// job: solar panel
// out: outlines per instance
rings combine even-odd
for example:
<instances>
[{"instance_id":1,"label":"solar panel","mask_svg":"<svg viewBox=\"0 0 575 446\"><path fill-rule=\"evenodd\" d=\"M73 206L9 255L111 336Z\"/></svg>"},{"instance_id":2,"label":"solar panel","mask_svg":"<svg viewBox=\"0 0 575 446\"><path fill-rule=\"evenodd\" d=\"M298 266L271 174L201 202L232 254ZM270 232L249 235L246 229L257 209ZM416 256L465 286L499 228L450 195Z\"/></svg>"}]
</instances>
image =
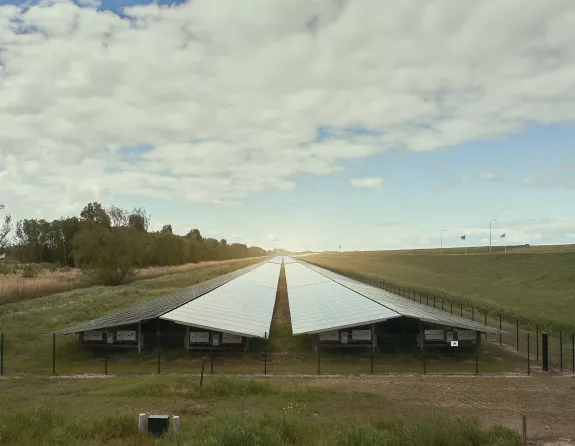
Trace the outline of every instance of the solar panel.
<instances>
[{"instance_id":1,"label":"solar panel","mask_svg":"<svg viewBox=\"0 0 575 446\"><path fill-rule=\"evenodd\" d=\"M68 334L77 333L85 331L132 324L145 320L157 318L158 316L199 297L261 266L266 265L264 261L232 272L198 284L174 292L151 300L141 305L127 309L86 322L57 332L61 334Z\"/></svg>"},{"instance_id":2,"label":"solar panel","mask_svg":"<svg viewBox=\"0 0 575 446\"><path fill-rule=\"evenodd\" d=\"M306 333L316 333L378 322L402 316L394 311L388 309L329 279L299 263L287 263L285 267L289 305L292 324L292 331L294 335Z\"/></svg>"},{"instance_id":3,"label":"solar panel","mask_svg":"<svg viewBox=\"0 0 575 446\"><path fill-rule=\"evenodd\" d=\"M418 319L435 324L479 331L485 333L501 333L498 329L454 315L432 307L422 304L392 293L354 280L333 272L314 265L302 262L303 265L326 278L341 284L366 297L404 316Z\"/></svg>"},{"instance_id":4,"label":"solar panel","mask_svg":"<svg viewBox=\"0 0 575 446\"><path fill-rule=\"evenodd\" d=\"M270 262L250 272L241 276L202 296L161 316L160 318L191 326L251 337L263 338L265 333L269 333L275 302L280 272L281 264Z\"/></svg>"}]
</instances>

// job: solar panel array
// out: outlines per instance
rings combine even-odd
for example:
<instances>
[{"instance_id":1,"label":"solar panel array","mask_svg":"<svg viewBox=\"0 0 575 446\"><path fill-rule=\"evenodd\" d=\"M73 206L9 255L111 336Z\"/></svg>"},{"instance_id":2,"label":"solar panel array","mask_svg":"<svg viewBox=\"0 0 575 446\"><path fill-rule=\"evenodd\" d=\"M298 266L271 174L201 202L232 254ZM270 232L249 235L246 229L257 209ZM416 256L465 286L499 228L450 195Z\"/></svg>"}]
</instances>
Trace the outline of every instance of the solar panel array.
<instances>
[{"instance_id":1,"label":"solar panel array","mask_svg":"<svg viewBox=\"0 0 575 446\"><path fill-rule=\"evenodd\" d=\"M331 280L389 309L403 316L418 319L435 324L479 331L485 333L500 333L498 329L454 315L432 307L410 300L387 291L354 280L317 266L302 262L309 269L320 275L327 280Z\"/></svg>"},{"instance_id":2,"label":"solar panel array","mask_svg":"<svg viewBox=\"0 0 575 446\"><path fill-rule=\"evenodd\" d=\"M250 272L241 276L202 296L161 316L160 318L182 324L212 330L252 337L258 337L263 338L270 330L280 272L281 264L270 262Z\"/></svg>"},{"instance_id":3,"label":"solar panel array","mask_svg":"<svg viewBox=\"0 0 575 446\"><path fill-rule=\"evenodd\" d=\"M306 333L316 333L355 326L379 322L393 318L400 317L401 315L384 307L337 283L310 269L304 264L292 262L284 265L287 284L289 305L292 324L292 331L294 335Z\"/></svg>"},{"instance_id":4,"label":"solar panel array","mask_svg":"<svg viewBox=\"0 0 575 446\"><path fill-rule=\"evenodd\" d=\"M142 321L156 318L165 313L172 310L177 307L195 299L267 263L263 261L201 283L151 300L141 305L92 320L57 332L61 334L70 334L86 331L132 324Z\"/></svg>"}]
</instances>

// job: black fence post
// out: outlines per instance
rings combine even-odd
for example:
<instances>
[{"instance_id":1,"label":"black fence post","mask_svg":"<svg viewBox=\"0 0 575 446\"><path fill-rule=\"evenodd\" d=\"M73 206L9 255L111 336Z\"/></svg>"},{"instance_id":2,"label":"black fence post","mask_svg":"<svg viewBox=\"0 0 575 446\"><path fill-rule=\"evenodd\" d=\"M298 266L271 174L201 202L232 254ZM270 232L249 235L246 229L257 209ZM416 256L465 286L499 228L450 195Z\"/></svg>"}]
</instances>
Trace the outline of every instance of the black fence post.
<instances>
[{"instance_id":1,"label":"black fence post","mask_svg":"<svg viewBox=\"0 0 575 446\"><path fill-rule=\"evenodd\" d=\"M425 349L424 334L424 330L423 323L424 322L420 321L420 350L422 358L423 368L423 374L426 375L426 364Z\"/></svg>"},{"instance_id":2,"label":"black fence post","mask_svg":"<svg viewBox=\"0 0 575 446\"><path fill-rule=\"evenodd\" d=\"M56 364L56 334L54 333L52 333L52 374L55 374Z\"/></svg>"},{"instance_id":3,"label":"black fence post","mask_svg":"<svg viewBox=\"0 0 575 446\"><path fill-rule=\"evenodd\" d=\"M536 324L536 361L539 362L539 324Z\"/></svg>"},{"instance_id":4,"label":"black fence post","mask_svg":"<svg viewBox=\"0 0 575 446\"><path fill-rule=\"evenodd\" d=\"M212 347L210 362L210 374L214 375L214 352Z\"/></svg>"},{"instance_id":5,"label":"black fence post","mask_svg":"<svg viewBox=\"0 0 575 446\"><path fill-rule=\"evenodd\" d=\"M268 345L268 341L267 332L265 332L264 337L265 344L264 349L264 375L267 375L267 357Z\"/></svg>"},{"instance_id":6,"label":"black fence post","mask_svg":"<svg viewBox=\"0 0 575 446\"><path fill-rule=\"evenodd\" d=\"M484 313L484 324L487 325L488 325L487 322L487 310L485 310Z\"/></svg>"},{"instance_id":7,"label":"black fence post","mask_svg":"<svg viewBox=\"0 0 575 446\"><path fill-rule=\"evenodd\" d=\"M317 337L317 374L320 375L320 344L319 335L316 335Z\"/></svg>"},{"instance_id":8,"label":"black fence post","mask_svg":"<svg viewBox=\"0 0 575 446\"><path fill-rule=\"evenodd\" d=\"M516 322L516 332L517 348L517 352L519 352L519 321L517 317Z\"/></svg>"},{"instance_id":9,"label":"black fence post","mask_svg":"<svg viewBox=\"0 0 575 446\"><path fill-rule=\"evenodd\" d=\"M200 379L200 389L202 389L203 385L204 370L205 368L206 357L204 356L202 359L202 363Z\"/></svg>"},{"instance_id":10,"label":"black fence post","mask_svg":"<svg viewBox=\"0 0 575 446\"><path fill-rule=\"evenodd\" d=\"M161 340L160 325L159 318L157 318L157 374L160 374L161 370L161 352L160 347L161 349L161 344L160 338Z\"/></svg>"},{"instance_id":11,"label":"black fence post","mask_svg":"<svg viewBox=\"0 0 575 446\"><path fill-rule=\"evenodd\" d=\"M441 310L444 311L444 299L442 296L441 301Z\"/></svg>"},{"instance_id":12,"label":"black fence post","mask_svg":"<svg viewBox=\"0 0 575 446\"><path fill-rule=\"evenodd\" d=\"M528 332L527 337L527 354L528 372L528 377L530 374L530 335Z\"/></svg>"},{"instance_id":13,"label":"black fence post","mask_svg":"<svg viewBox=\"0 0 575 446\"><path fill-rule=\"evenodd\" d=\"M0 336L0 376L3 376L4 372L4 333L1 333Z\"/></svg>"},{"instance_id":14,"label":"black fence post","mask_svg":"<svg viewBox=\"0 0 575 446\"><path fill-rule=\"evenodd\" d=\"M370 367L370 371L373 376L374 373L374 337L375 335L374 324L372 324L371 333L371 350Z\"/></svg>"},{"instance_id":15,"label":"black fence post","mask_svg":"<svg viewBox=\"0 0 575 446\"><path fill-rule=\"evenodd\" d=\"M435 309L436 307L436 297L434 294L433 299L433 303Z\"/></svg>"},{"instance_id":16,"label":"black fence post","mask_svg":"<svg viewBox=\"0 0 575 446\"><path fill-rule=\"evenodd\" d=\"M453 303L454 302L450 301L450 313L453 314Z\"/></svg>"},{"instance_id":17,"label":"black fence post","mask_svg":"<svg viewBox=\"0 0 575 446\"><path fill-rule=\"evenodd\" d=\"M500 312L499 317L499 331L500 329L499 337L499 341L500 347L502 344L502 316Z\"/></svg>"},{"instance_id":18,"label":"black fence post","mask_svg":"<svg viewBox=\"0 0 575 446\"><path fill-rule=\"evenodd\" d=\"M542 355L543 371L547 372L549 371L548 354L548 333L543 332L542 335Z\"/></svg>"},{"instance_id":19,"label":"black fence post","mask_svg":"<svg viewBox=\"0 0 575 446\"><path fill-rule=\"evenodd\" d=\"M478 375L479 373L479 355L481 340L481 334L478 330L476 333L476 373L474 374Z\"/></svg>"},{"instance_id":20,"label":"black fence post","mask_svg":"<svg viewBox=\"0 0 575 446\"><path fill-rule=\"evenodd\" d=\"M460 316L463 317L463 305L464 304L460 303Z\"/></svg>"},{"instance_id":21,"label":"black fence post","mask_svg":"<svg viewBox=\"0 0 575 446\"><path fill-rule=\"evenodd\" d=\"M563 372L563 332L561 329L560 334L560 372Z\"/></svg>"}]
</instances>

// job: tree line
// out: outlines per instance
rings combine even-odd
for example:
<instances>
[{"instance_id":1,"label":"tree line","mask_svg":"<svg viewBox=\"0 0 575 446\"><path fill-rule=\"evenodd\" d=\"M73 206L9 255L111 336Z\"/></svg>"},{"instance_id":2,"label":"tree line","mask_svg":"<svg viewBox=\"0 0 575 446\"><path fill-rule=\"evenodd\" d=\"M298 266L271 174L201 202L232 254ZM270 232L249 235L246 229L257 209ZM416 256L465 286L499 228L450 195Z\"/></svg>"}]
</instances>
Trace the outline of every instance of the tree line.
<instances>
[{"instance_id":1,"label":"tree line","mask_svg":"<svg viewBox=\"0 0 575 446\"><path fill-rule=\"evenodd\" d=\"M214 238L203 237L199 229L193 228L184 236L173 234L171 225L166 225L158 232L149 232L150 217L144 208L135 208L130 211L114 206L106 208L97 202L91 202L84 207L78 216L67 217L52 221L41 219L25 219L17 221L14 228L9 214L4 219L4 223L0 230L0 249L6 252L9 257L24 263L55 263L71 267L81 267L91 272L101 283L112 284L120 283L137 268L152 266L164 266L207 261L237 259L270 255L271 253L261 248L238 243L229 243L224 239L218 240ZM8 241L8 235L13 230L14 235L10 244Z\"/></svg>"}]
</instances>

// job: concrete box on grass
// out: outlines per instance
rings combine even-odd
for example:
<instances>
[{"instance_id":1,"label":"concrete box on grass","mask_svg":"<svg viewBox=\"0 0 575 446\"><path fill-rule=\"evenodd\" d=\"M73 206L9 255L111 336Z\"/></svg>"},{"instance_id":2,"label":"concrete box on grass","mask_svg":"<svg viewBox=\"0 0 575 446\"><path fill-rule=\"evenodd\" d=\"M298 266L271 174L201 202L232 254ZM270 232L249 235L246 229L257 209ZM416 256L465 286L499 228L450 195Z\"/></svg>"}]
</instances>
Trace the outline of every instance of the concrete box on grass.
<instances>
[{"instance_id":1,"label":"concrete box on grass","mask_svg":"<svg viewBox=\"0 0 575 446\"><path fill-rule=\"evenodd\" d=\"M148 432L154 435L160 436L167 432L169 427L169 423L170 415L149 415L148 418Z\"/></svg>"}]
</instances>

